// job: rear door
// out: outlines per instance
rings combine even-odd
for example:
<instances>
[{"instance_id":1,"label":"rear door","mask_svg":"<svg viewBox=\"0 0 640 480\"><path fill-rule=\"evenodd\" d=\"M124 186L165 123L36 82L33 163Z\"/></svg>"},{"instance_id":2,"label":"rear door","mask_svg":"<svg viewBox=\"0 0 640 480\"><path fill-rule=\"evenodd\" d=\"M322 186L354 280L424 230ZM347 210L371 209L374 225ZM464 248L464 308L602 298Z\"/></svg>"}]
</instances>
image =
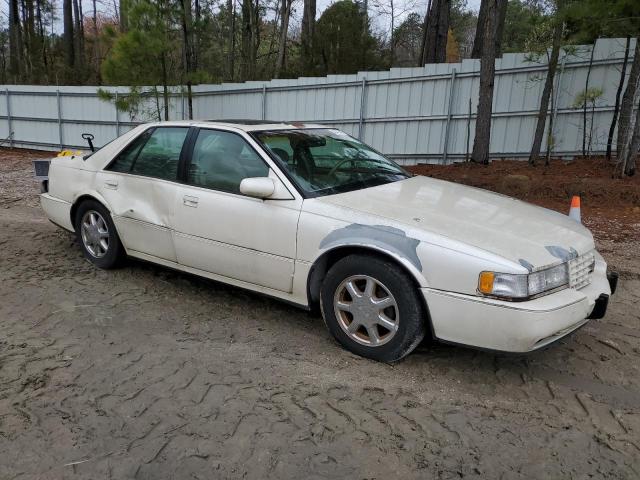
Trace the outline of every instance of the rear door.
<instances>
[{"instance_id":1,"label":"rear door","mask_svg":"<svg viewBox=\"0 0 640 480\"><path fill-rule=\"evenodd\" d=\"M110 164L106 169L97 174L97 189L107 201L119 234L127 250L132 253L141 253L173 262L177 260L171 232L171 221L174 213L177 188L178 166L189 127L155 127L144 132L127 146Z\"/></svg>"},{"instance_id":2,"label":"rear door","mask_svg":"<svg viewBox=\"0 0 640 480\"><path fill-rule=\"evenodd\" d=\"M278 178L277 174L245 137L235 132L213 129L201 129L194 133L192 154L187 154L185 160L185 184L179 187L176 199L176 209L174 223L178 263L226 277L286 292L291 292L296 252L296 233L302 200L291 194L288 199L264 200L249 197L240 193L239 186L242 179L252 177L267 177Z\"/></svg>"}]
</instances>

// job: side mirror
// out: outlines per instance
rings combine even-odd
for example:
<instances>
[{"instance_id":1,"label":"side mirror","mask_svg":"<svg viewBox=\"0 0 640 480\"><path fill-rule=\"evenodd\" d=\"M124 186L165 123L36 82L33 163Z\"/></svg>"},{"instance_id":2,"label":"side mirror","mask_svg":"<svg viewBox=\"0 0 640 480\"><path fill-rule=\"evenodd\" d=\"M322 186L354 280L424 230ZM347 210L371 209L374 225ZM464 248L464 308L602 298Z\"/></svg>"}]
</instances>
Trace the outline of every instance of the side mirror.
<instances>
[{"instance_id":1,"label":"side mirror","mask_svg":"<svg viewBox=\"0 0 640 480\"><path fill-rule=\"evenodd\" d=\"M275 184L273 179L266 177L255 177L251 178L246 178L242 180L239 187L242 194L253 197L263 199L270 197L275 191Z\"/></svg>"}]
</instances>

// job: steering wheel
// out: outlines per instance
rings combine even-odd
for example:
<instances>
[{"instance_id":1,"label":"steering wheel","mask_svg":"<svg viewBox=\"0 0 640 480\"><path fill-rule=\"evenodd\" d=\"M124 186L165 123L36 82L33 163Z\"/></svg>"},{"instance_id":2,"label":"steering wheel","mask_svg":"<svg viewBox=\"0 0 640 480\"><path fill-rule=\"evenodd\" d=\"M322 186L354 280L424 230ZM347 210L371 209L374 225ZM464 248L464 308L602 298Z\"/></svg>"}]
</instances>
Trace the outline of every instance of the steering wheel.
<instances>
[{"instance_id":1,"label":"steering wheel","mask_svg":"<svg viewBox=\"0 0 640 480\"><path fill-rule=\"evenodd\" d=\"M333 176L339 168L343 165L348 162L355 166L356 161L359 159L355 158L344 158L335 165L328 173L329 176Z\"/></svg>"}]
</instances>

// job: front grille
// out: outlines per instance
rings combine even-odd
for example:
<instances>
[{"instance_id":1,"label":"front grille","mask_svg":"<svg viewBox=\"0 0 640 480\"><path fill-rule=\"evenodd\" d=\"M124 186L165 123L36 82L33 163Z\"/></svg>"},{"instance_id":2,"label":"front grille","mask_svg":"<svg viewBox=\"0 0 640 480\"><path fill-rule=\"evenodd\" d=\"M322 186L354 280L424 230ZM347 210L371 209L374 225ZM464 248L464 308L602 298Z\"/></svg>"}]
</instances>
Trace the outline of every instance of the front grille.
<instances>
[{"instance_id":1,"label":"front grille","mask_svg":"<svg viewBox=\"0 0 640 480\"><path fill-rule=\"evenodd\" d=\"M568 261L569 274L569 284L570 288L579 289L583 288L591 283L591 273L593 272L595 263L595 253L590 252L570 260Z\"/></svg>"},{"instance_id":2,"label":"front grille","mask_svg":"<svg viewBox=\"0 0 640 480\"><path fill-rule=\"evenodd\" d=\"M35 173L36 178L41 179L46 179L48 176L50 161L49 159L43 159L39 160L35 160L33 161Z\"/></svg>"}]
</instances>

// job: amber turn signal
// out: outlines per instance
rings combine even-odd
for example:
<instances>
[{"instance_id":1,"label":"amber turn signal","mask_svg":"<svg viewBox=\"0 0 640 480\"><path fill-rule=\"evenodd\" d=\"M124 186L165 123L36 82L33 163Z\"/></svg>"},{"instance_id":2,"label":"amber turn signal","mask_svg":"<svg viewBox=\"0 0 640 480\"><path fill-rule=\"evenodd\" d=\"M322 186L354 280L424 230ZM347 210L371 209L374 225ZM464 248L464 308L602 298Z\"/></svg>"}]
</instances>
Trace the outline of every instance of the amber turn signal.
<instances>
[{"instance_id":1,"label":"amber turn signal","mask_svg":"<svg viewBox=\"0 0 640 480\"><path fill-rule=\"evenodd\" d=\"M486 294L491 294L493 290L493 286L495 275L493 272L485 271L480 274L479 279L479 292Z\"/></svg>"}]
</instances>

